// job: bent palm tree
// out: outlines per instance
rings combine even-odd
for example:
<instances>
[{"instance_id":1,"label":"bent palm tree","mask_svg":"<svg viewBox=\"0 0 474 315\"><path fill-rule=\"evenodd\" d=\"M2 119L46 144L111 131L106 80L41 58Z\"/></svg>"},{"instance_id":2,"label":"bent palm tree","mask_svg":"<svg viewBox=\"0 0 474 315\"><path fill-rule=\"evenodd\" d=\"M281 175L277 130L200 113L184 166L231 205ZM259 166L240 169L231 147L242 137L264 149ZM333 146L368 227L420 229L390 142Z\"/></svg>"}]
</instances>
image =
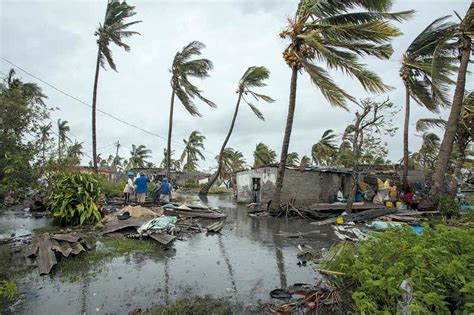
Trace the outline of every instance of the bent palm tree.
<instances>
[{"instance_id":1,"label":"bent palm tree","mask_svg":"<svg viewBox=\"0 0 474 315\"><path fill-rule=\"evenodd\" d=\"M455 83L449 78L457 68L452 64L457 60L453 55L454 50L453 43L446 45L445 40L446 35L452 33L456 23L446 22L449 16L445 16L437 19L425 28L415 39L410 45L403 56L400 75L404 83L406 92L405 103L405 115L403 141L404 144L402 182L407 185L408 161L409 147L408 143L410 110L410 99L413 98L416 103L425 107L432 112L436 112L440 106L444 106L448 104L448 100L447 93L449 85Z\"/></svg>"},{"instance_id":2,"label":"bent palm tree","mask_svg":"<svg viewBox=\"0 0 474 315\"><path fill-rule=\"evenodd\" d=\"M140 21L135 21L126 23L125 20L135 15L134 8L136 7L128 5L125 1L117 0L108 0L107 7L103 24L100 24L94 35L98 37L97 41L98 49L93 91L92 112L92 126L93 166L95 171L97 172L97 153L96 130L96 113L97 91L100 66L105 69L106 62L112 70L117 71L115 63L112 57L112 53L109 46L111 42L127 51L130 51L130 46L124 43L123 39L139 33L134 31L128 31L127 29L132 25L142 22Z\"/></svg>"},{"instance_id":3,"label":"bent palm tree","mask_svg":"<svg viewBox=\"0 0 474 315\"><path fill-rule=\"evenodd\" d=\"M166 172L168 177L170 177L171 155L171 144L173 121L174 99L176 95L187 111L193 116L201 116L193 100L196 97L211 107L217 107L214 103L201 95L202 91L192 84L188 79L192 77L203 79L209 76L209 72L213 67L212 61L205 59L190 59L201 54L201 50L206 46L198 41L193 41L175 55L170 72L172 73L171 83L172 91L169 120L168 140L167 147L167 158L168 160Z\"/></svg>"},{"instance_id":4,"label":"bent palm tree","mask_svg":"<svg viewBox=\"0 0 474 315\"><path fill-rule=\"evenodd\" d=\"M253 154L254 158L254 167L259 167L266 166L272 164L276 162L276 158L277 156L275 151L271 149L263 143L258 143L260 144L257 144L256 148Z\"/></svg>"},{"instance_id":5,"label":"bent palm tree","mask_svg":"<svg viewBox=\"0 0 474 315\"><path fill-rule=\"evenodd\" d=\"M283 140L275 193L272 205L273 210L279 206L285 168L293 122L295 108L298 70L303 69L309 74L311 79L331 105L347 109L347 101L357 102L354 98L334 82L326 70L312 61L316 58L320 62L324 62L328 69L340 70L344 73L357 79L366 91L380 93L389 90L378 75L367 69L365 65L359 62L359 57L366 55L375 57L379 59L388 59L393 52L390 42L392 38L401 34L397 29L388 22L393 20L400 21L409 17L414 11L389 13L393 1L389 0L368 1L364 0L333 0L329 1L317 0L301 0L296 11L295 18L289 20L289 25L279 34L283 38L288 38L290 42L283 54L285 60L292 70L288 111L285 132Z\"/></svg>"},{"instance_id":6,"label":"bent palm tree","mask_svg":"<svg viewBox=\"0 0 474 315\"><path fill-rule=\"evenodd\" d=\"M337 136L332 129L327 129L323 134L318 142L312 146L311 154L313 160L315 164L322 165L329 165L331 157L336 153L335 139Z\"/></svg>"},{"instance_id":7,"label":"bent palm tree","mask_svg":"<svg viewBox=\"0 0 474 315\"><path fill-rule=\"evenodd\" d=\"M299 154L296 152L292 152L288 154L287 161L287 166L295 167L299 165L300 161L299 160Z\"/></svg>"},{"instance_id":8,"label":"bent palm tree","mask_svg":"<svg viewBox=\"0 0 474 315\"><path fill-rule=\"evenodd\" d=\"M58 131L58 164L61 160L62 154L62 148L64 148L66 141L69 141L70 139L66 133L70 131L70 127L67 125L69 121L58 119L57 123Z\"/></svg>"},{"instance_id":9,"label":"bent palm tree","mask_svg":"<svg viewBox=\"0 0 474 315\"><path fill-rule=\"evenodd\" d=\"M130 153L131 155L128 162L128 167L131 168L142 168L146 167L147 162L146 160L152 157L150 155L152 151L148 149L143 145L135 146L137 145L132 145L132 150Z\"/></svg>"},{"instance_id":10,"label":"bent palm tree","mask_svg":"<svg viewBox=\"0 0 474 315\"><path fill-rule=\"evenodd\" d=\"M259 119L264 120L263 115L257 107L248 101L245 97L247 95L253 96L257 101L262 100L266 102L275 102L272 98L266 95L260 94L253 91L252 88L266 86L264 80L268 79L270 72L264 67L253 66L248 68L242 77L239 82L237 93L238 93L238 98L229 130L220 151L219 155L218 168L216 172L207 184L200 192L201 195L206 195L219 176L222 168L222 159L224 151L232 133L238 113L241 100L243 99L245 103L249 106L254 113Z\"/></svg>"},{"instance_id":11,"label":"bent palm tree","mask_svg":"<svg viewBox=\"0 0 474 315\"><path fill-rule=\"evenodd\" d=\"M187 174L187 180L191 179L190 178L191 172L196 170L197 166L197 162L199 159L206 160L201 150L204 150L204 145L203 141L207 138L197 131L193 131L190 135L188 139L183 139L185 147L181 155L180 162L187 161L183 166L183 170L186 170Z\"/></svg>"},{"instance_id":12,"label":"bent palm tree","mask_svg":"<svg viewBox=\"0 0 474 315\"><path fill-rule=\"evenodd\" d=\"M298 165L302 168L307 168L311 167L311 160L308 156L304 155L301 159L300 161L300 165Z\"/></svg>"},{"instance_id":13,"label":"bent palm tree","mask_svg":"<svg viewBox=\"0 0 474 315\"><path fill-rule=\"evenodd\" d=\"M460 57L459 69L451 108L442 142L440 147L435 170L433 176L433 184L429 193L430 197L424 205L419 205L427 208L437 204L444 181L449 159L452 151L455 138L459 125L460 117L462 109L466 82L466 76L472 48L472 40L471 36L474 36L474 3L471 3L464 17L453 35L457 41L457 46Z\"/></svg>"}]
</instances>

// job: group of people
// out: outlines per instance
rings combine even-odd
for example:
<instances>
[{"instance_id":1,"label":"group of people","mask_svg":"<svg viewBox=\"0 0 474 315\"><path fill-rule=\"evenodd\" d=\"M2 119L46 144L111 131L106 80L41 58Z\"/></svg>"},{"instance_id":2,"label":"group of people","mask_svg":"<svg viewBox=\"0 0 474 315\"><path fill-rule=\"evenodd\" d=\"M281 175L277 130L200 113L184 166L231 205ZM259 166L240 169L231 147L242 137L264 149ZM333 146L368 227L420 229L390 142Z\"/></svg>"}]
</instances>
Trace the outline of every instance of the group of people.
<instances>
[{"instance_id":1,"label":"group of people","mask_svg":"<svg viewBox=\"0 0 474 315\"><path fill-rule=\"evenodd\" d=\"M148 183L152 182L149 179L142 170L136 178L134 172L128 172L128 179L123 190L124 194L125 204L130 203L130 198L132 193L136 192L136 200L139 205L145 203L146 196L148 192ZM168 179L164 178L162 182L157 182L153 191L154 195L154 202L170 202L171 198L172 186Z\"/></svg>"}]
</instances>

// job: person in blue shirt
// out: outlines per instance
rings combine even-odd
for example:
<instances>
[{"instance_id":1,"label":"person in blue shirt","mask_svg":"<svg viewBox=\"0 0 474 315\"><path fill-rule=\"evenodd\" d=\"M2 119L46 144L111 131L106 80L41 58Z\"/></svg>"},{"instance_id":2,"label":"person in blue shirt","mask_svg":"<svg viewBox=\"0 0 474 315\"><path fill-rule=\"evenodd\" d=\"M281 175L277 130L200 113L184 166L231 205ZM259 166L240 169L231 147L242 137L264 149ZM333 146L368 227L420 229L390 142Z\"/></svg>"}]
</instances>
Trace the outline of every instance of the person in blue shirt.
<instances>
[{"instance_id":1,"label":"person in blue shirt","mask_svg":"<svg viewBox=\"0 0 474 315\"><path fill-rule=\"evenodd\" d=\"M145 175L143 171L140 172L140 177L138 177L135 181L137 197L137 203L142 205L145 201L146 195L148 189L148 185L147 185L150 180Z\"/></svg>"},{"instance_id":2,"label":"person in blue shirt","mask_svg":"<svg viewBox=\"0 0 474 315\"><path fill-rule=\"evenodd\" d=\"M170 202L171 198L172 185L169 183L167 178L164 178L160 188L161 193L160 198L163 202Z\"/></svg>"}]
</instances>

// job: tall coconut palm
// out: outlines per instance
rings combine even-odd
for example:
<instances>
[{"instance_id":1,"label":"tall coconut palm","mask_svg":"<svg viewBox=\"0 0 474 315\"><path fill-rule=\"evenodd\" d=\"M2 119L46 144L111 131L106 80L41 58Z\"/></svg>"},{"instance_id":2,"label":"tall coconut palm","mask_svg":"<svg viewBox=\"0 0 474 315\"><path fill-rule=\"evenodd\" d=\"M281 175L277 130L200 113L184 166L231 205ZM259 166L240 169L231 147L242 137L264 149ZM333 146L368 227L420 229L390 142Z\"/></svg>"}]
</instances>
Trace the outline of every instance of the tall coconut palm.
<instances>
[{"instance_id":1,"label":"tall coconut palm","mask_svg":"<svg viewBox=\"0 0 474 315\"><path fill-rule=\"evenodd\" d=\"M220 151L219 155L218 168L216 172L205 187L199 193L203 195L207 194L209 190L220 175L220 171L222 170L222 157L224 157L224 151L233 131L241 100L243 99L245 103L249 106L254 113L259 119L264 120L263 115L258 108L247 100L246 96L250 96L254 97L256 101L275 102L272 98L266 95L257 93L252 88L267 86L264 82L269 76L270 72L264 67L253 66L248 68L240 80L237 91L238 94L237 101L229 130Z\"/></svg>"},{"instance_id":2,"label":"tall coconut palm","mask_svg":"<svg viewBox=\"0 0 474 315\"><path fill-rule=\"evenodd\" d=\"M394 51L390 43L392 38L401 34L389 21L400 21L409 17L413 11L393 13L389 12L393 1L389 0L368 1L364 0L300 0L294 19L289 19L289 25L279 34L283 38L287 38L290 42L283 54L285 60L292 70L288 111L285 131L283 140L275 193L272 205L273 209L279 207L280 197L293 122L296 101L297 79L299 70L304 69L309 75L312 81L331 105L347 109L347 101L356 101L353 97L333 81L329 73L323 66L317 65L314 61L325 63L328 69L340 70L344 73L358 80L364 89L370 92L379 93L389 90L378 75L366 68L365 64L358 61L360 56L372 56L379 59L388 59Z\"/></svg>"},{"instance_id":3,"label":"tall coconut palm","mask_svg":"<svg viewBox=\"0 0 474 315\"><path fill-rule=\"evenodd\" d=\"M70 139L67 134L70 130L70 127L67 125L69 121L58 119L57 123L58 131L58 162L62 161L61 160L62 154L62 150L65 146L66 145L66 141L70 141Z\"/></svg>"},{"instance_id":4,"label":"tall coconut palm","mask_svg":"<svg viewBox=\"0 0 474 315\"><path fill-rule=\"evenodd\" d=\"M205 160L202 150L204 150L204 141L206 138L200 132L196 131L192 131L188 139L183 139L185 146L183 151L181 155L180 161L182 164L185 160L185 164L183 166L183 170L186 170L187 174L187 179L189 180L191 176L191 172L197 170L197 163L200 159Z\"/></svg>"},{"instance_id":5,"label":"tall coconut palm","mask_svg":"<svg viewBox=\"0 0 474 315\"><path fill-rule=\"evenodd\" d=\"M257 144L256 148L253 154L254 158L254 167L258 167L265 166L275 163L277 157L276 152L263 143L258 143L260 144Z\"/></svg>"},{"instance_id":6,"label":"tall coconut palm","mask_svg":"<svg viewBox=\"0 0 474 315\"><path fill-rule=\"evenodd\" d=\"M307 168L311 167L311 160L308 156L304 155L304 157L303 155L300 161L300 165L298 165L302 168Z\"/></svg>"},{"instance_id":7,"label":"tall coconut palm","mask_svg":"<svg viewBox=\"0 0 474 315\"><path fill-rule=\"evenodd\" d=\"M320 165L329 165L331 161L330 161L336 152L336 147L335 140L337 136L332 129L325 130L318 142L312 146L311 155L314 163Z\"/></svg>"},{"instance_id":8,"label":"tall coconut palm","mask_svg":"<svg viewBox=\"0 0 474 315\"><path fill-rule=\"evenodd\" d=\"M127 22L126 20L136 14L134 6L128 5L125 1L117 0L108 0L106 11L103 23L99 23L99 26L96 32L98 49L94 81L92 107L92 127L93 165L96 172L97 170L97 153L96 130L96 114L97 92L100 67L104 68L107 63L112 70L117 71L115 63L113 59L111 50L109 46L111 42L129 52L131 47L124 43L123 39L139 33L134 31L128 31L129 27L142 21L137 21Z\"/></svg>"},{"instance_id":9,"label":"tall coconut palm","mask_svg":"<svg viewBox=\"0 0 474 315\"><path fill-rule=\"evenodd\" d=\"M53 124L49 123L46 125L40 126L40 141L42 156L42 168L43 170L45 166L46 156L46 151L51 134L52 125Z\"/></svg>"},{"instance_id":10,"label":"tall coconut palm","mask_svg":"<svg viewBox=\"0 0 474 315\"><path fill-rule=\"evenodd\" d=\"M295 167L299 165L300 161L299 160L299 154L296 152L292 152L288 154L287 161L287 166Z\"/></svg>"},{"instance_id":11,"label":"tall coconut palm","mask_svg":"<svg viewBox=\"0 0 474 315\"><path fill-rule=\"evenodd\" d=\"M436 165L433 176L433 184L429 193L429 198L423 207L432 207L437 202L444 183L444 179L456 134L458 129L465 91L466 80L466 76L472 48L472 37L474 34L474 3L471 3L467 11L465 16L461 21L454 35L457 40L459 56L460 58L459 69L451 108L442 142L441 143Z\"/></svg>"},{"instance_id":12,"label":"tall coconut palm","mask_svg":"<svg viewBox=\"0 0 474 315\"><path fill-rule=\"evenodd\" d=\"M198 41L193 41L176 54L173 60L172 67L170 71L172 75L171 81L172 93L171 98L167 150L167 158L168 160L166 172L168 177L170 177L171 155L171 143L173 122L174 100L175 94L187 111L193 116L201 116L193 100L196 97L211 107L217 107L214 103L202 96L202 91L190 82L189 78L195 77L201 79L203 79L209 76L209 72L213 67L212 61L205 59L192 59L193 57L201 55L201 50L206 46Z\"/></svg>"},{"instance_id":13,"label":"tall coconut palm","mask_svg":"<svg viewBox=\"0 0 474 315\"><path fill-rule=\"evenodd\" d=\"M151 158L151 155L150 155L152 151L148 149L143 145L132 145L132 150L130 153L131 155L128 161L128 168L144 168L146 165L148 161L145 161L150 158Z\"/></svg>"},{"instance_id":14,"label":"tall coconut palm","mask_svg":"<svg viewBox=\"0 0 474 315\"><path fill-rule=\"evenodd\" d=\"M449 85L455 83L449 78L457 68L453 65L456 59L453 55L453 42L446 46L446 34L451 34L457 25L446 20L450 17L446 16L437 19L425 28L414 40L409 46L403 56L400 74L405 86L405 115L403 141L404 144L402 181L406 185L408 169L409 141L410 101L411 97L415 102L433 112L438 111L439 107L447 105L448 103L447 91L449 90Z\"/></svg>"}]
</instances>

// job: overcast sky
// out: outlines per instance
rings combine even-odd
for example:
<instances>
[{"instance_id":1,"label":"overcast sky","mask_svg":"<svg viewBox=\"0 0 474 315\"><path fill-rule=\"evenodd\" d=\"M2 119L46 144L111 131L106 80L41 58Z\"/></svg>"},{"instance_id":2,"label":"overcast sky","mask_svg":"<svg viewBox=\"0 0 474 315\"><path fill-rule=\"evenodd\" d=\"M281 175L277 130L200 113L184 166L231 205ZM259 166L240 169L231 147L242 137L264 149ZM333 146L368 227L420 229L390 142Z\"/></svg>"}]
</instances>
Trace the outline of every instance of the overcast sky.
<instances>
[{"instance_id":1,"label":"overcast sky","mask_svg":"<svg viewBox=\"0 0 474 315\"><path fill-rule=\"evenodd\" d=\"M271 76L262 92L277 100L271 104L258 104L267 121L260 122L247 106L241 108L233 134L228 145L243 152L249 164L253 162L252 153L257 143L263 142L280 154L288 103L290 72L281 55L286 43L278 35L285 23L286 17L294 13L297 0L198 0L146 1L130 0L129 3L136 6L136 19L144 21L132 28L142 34L126 40L132 49L128 52L112 47L118 72L101 70L98 94L98 107L103 110L159 135L164 138L154 137L116 121L100 113L97 114L98 151L105 157L115 152L114 141L121 140L120 155L128 157L132 144L143 144L153 151L153 163L161 161L166 141L171 90L169 68L175 53L192 40L198 40L208 45L202 55L212 60L215 65L210 77L202 81L194 81L219 108L212 109L198 102L203 118L190 116L179 102L175 106L173 138L173 149L181 155L183 139L196 129L206 136L206 161L199 164L204 169L215 165L214 157L218 152L227 132L236 101L235 92L239 78L250 65L265 66L271 71ZM0 0L0 55L60 89L90 104L92 100L92 93L97 47L94 32L104 15L106 0L71 1L57 0L32 1L22 0ZM471 0L397 0L393 10L417 10L414 18L398 26L404 34L393 41L395 51L390 61L379 61L368 57L364 61L390 85L397 89L387 94L401 108L404 103L404 89L398 74L401 56L409 44L425 26L438 17L451 14L455 10L463 16ZM307 74L299 76L296 111L290 149L302 155L309 155L311 147L327 128L341 133L351 121L354 113L331 107L318 90L311 84ZM52 114L52 120L65 119L71 125L72 138L84 143L85 152L91 156L91 109L38 81L48 97L47 104L61 109ZM395 137L385 139L390 149L389 159L396 162L402 157L402 132L403 116L402 111L394 121L400 128ZM437 116L413 104L410 135L410 151L418 150L421 140L414 130L416 119ZM370 97L356 81L336 72L333 79L356 98ZM3 77L12 66L0 59L0 73ZM16 73L26 81L38 82L18 69ZM474 89L472 75L468 80L468 89ZM447 112L440 112L441 117L447 117ZM86 163L91 159L86 156L82 162ZM385 99L387 95L380 95L378 99Z\"/></svg>"}]
</instances>

